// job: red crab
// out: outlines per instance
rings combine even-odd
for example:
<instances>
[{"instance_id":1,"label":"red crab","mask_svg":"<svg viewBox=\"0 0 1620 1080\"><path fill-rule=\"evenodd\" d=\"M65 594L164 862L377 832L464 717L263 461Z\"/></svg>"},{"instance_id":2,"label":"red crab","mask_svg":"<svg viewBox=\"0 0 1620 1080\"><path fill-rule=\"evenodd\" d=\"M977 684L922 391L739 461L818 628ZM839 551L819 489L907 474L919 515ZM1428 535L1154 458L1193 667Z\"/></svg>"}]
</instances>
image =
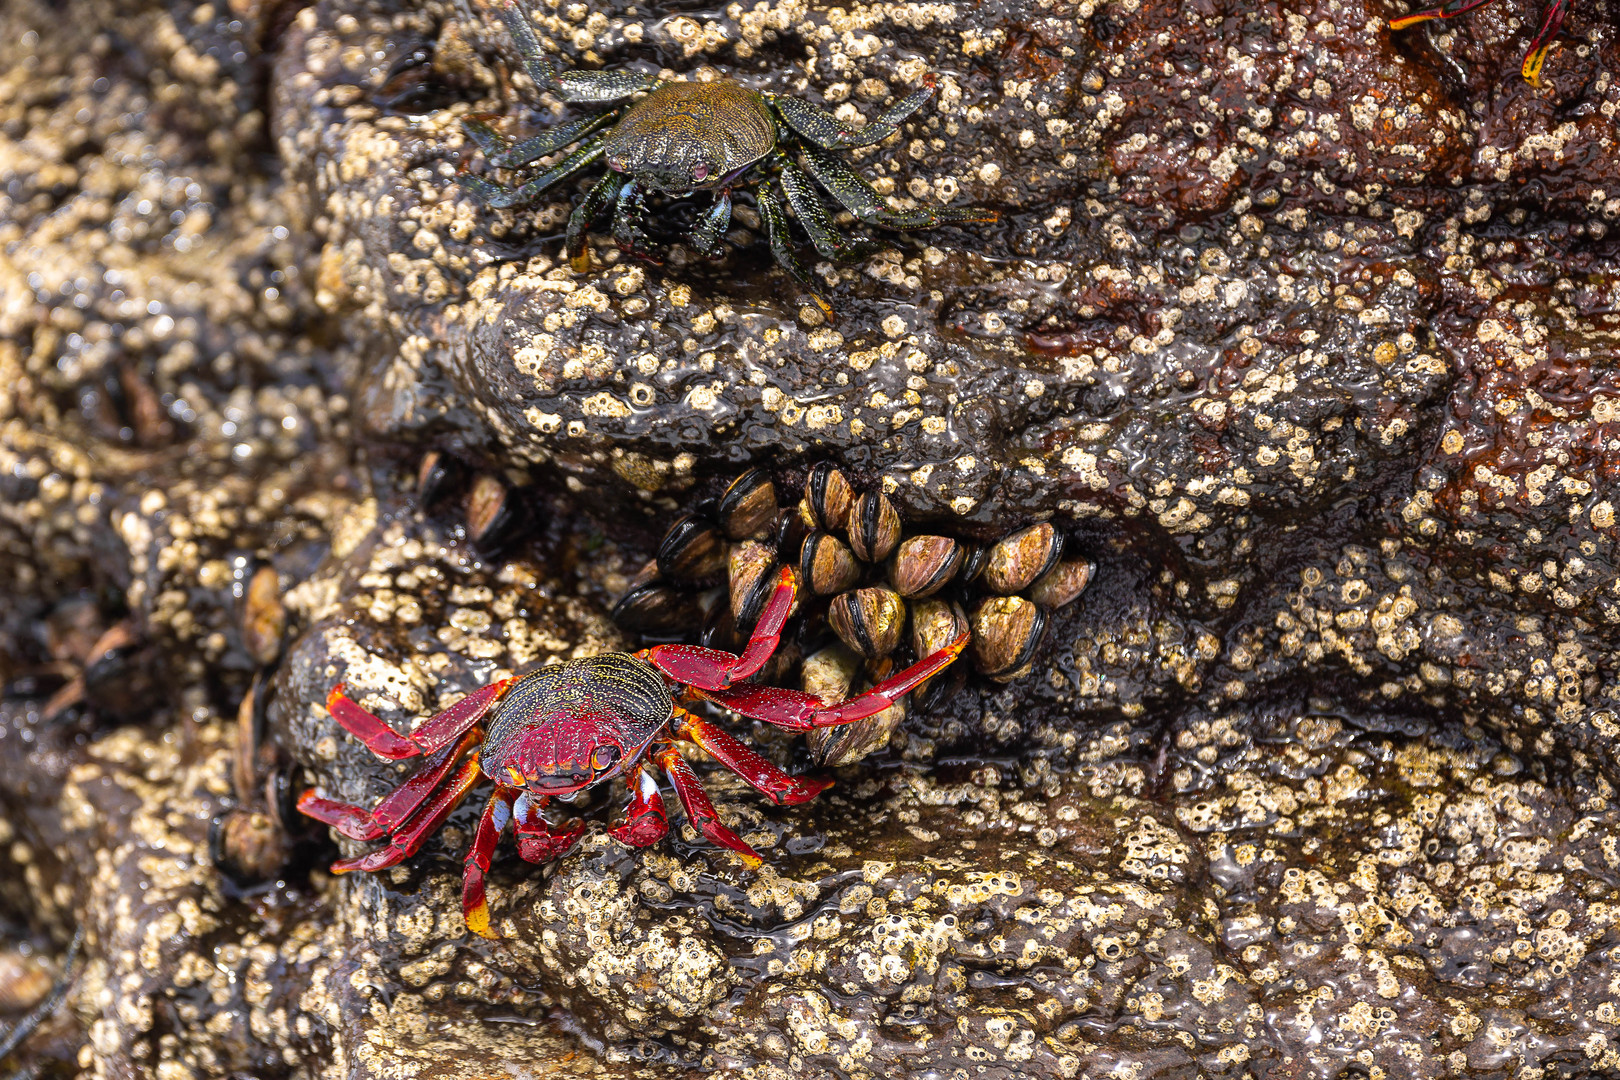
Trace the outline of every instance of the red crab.
<instances>
[{"instance_id":1,"label":"red crab","mask_svg":"<svg viewBox=\"0 0 1620 1080\"><path fill-rule=\"evenodd\" d=\"M852 723L880 712L955 659L969 640L967 634L857 697L831 706L809 692L742 682L760 670L773 653L797 593L794 573L784 567L742 655L684 644L659 645L633 654L609 653L548 667L482 687L403 736L346 697L341 683L330 692L327 704L330 715L380 757L396 760L424 754L427 759L413 775L369 810L304 792L298 810L357 840L389 839L387 845L331 865L334 872L382 870L412 856L484 776L496 783L465 860L463 910L468 928L492 938L483 879L503 829L513 820L520 857L534 864L560 858L584 832L580 821L554 831L541 816L548 801L623 775L632 793L626 817L608 833L632 848L649 846L667 835L668 825L653 765L670 781L690 822L710 840L739 854L751 868L763 859L723 823L676 746L677 739L695 744L780 806L806 802L829 785L828 779L789 776L716 725L678 705L674 691L684 685L683 702L712 701L732 711L793 731Z\"/></svg>"},{"instance_id":2,"label":"red crab","mask_svg":"<svg viewBox=\"0 0 1620 1080\"><path fill-rule=\"evenodd\" d=\"M1570 0L1551 0L1543 10L1541 23L1525 54L1521 69L1523 77L1533 86L1540 86L1540 73L1551 44L1558 34L1569 8ZM1450 19L1485 5L1492 0L1447 0L1440 6L1389 19L1390 30L1398 31L1415 24L1434 19Z\"/></svg>"}]
</instances>

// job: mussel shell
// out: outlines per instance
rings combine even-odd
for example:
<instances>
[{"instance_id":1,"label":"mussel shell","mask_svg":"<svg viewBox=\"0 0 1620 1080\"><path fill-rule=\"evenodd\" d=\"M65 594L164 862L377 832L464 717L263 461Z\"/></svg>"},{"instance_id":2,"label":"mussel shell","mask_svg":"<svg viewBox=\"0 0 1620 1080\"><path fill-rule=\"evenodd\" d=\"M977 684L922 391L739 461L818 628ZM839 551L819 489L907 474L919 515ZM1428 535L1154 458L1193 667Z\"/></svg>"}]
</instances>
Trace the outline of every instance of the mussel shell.
<instances>
[{"instance_id":1,"label":"mussel shell","mask_svg":"<svg viewBox=\"0 0 1620 1080\"><path fill-rule=\"evenodd\" d=\"M999 681L1010 681L1026 673L1044 634L1047 622L1045 611L1035 603L1019 596L997 596L986 599L974 612L971 621L975 665L980 672Z\"/></svg>"},{"instance_id":2,"label":"mussel shell","mask_svg":"<svg viewBox=\"0 0 1620 1080\"><path fill-rule=\"evenodd\" d=\"M727 557L726 547L720 531L708 521L694 515L687 515L674 523L661 540L656 555L658 570L665 577L683 580L700 581L717 578L725 572Z\"/></svg>"},{"instance_id":3,"label":"mussel shell","mask_svg":"<svg viewBox=\"0 0 1620 1080\"><path fill-rule=\"evenodd\" d=\"M448 492L457 477L458 467L454 459L438 450L429 450L419 462L416 489L417 500L424 505L431 504Z\"/></svg>"},{"instance_id":4,"label":"mussel shell","mask_svg":"<svg viewBox=\"0 0 1620 1080\"><path fill-rule=\"evenodd\" d=\"M952 538L935 535L921 535L907 538L899 543L891 561L890 580L901 595L909 599L927 597L938 591L951 581L962 563L964 546Z\"/></svg>"},{"instance_id":5,"label":"mussel shell","mask_svg":"<svg viewBox=\"0 0 1620 1080\"><path fill-rule=\"evenodd\" d=\"M830 531L843 528L847 521L853 498L853 491L843 473L830 463L822 462L811 468L807 477L801 512L812 527Z\"/></svg>"},{"instance_id":6,"label":"mussel shell","mask_svg":"<svg viewBox=\"0 0 1620 1080\"><path fill-rule=\"evenodd\" d=\"M982 576L983 585L990 592L1005 595L1021 592L1050 571L1058 562L1062 549L1062 536L1050 522L1042 522L1009 535L992 546Z\"/></svg>"},{"instance_id":7,"label":"mussel shell","mask_svg":"<svg viewBox=\"0 0 1620 1080\"><path fill-rule=\"evenodd\" d=\"M843 592L856 584L860 575L860 567L848 546L830 533L815 531L806 536L801 547L800 562L801 581L815 595L828 596Z\"/></svg>"},{"instance_id":8,"label":"mussel shell","mask_svg":"<svg viewBox=\"0 0 1620 1080\"><path fill-rule=\"evenodd\" d=\"M829 705L839 703L851 697L851 691L864 663L859 655L841 643L833 643L805 658L800 670L799 681L802 689L819 697Z\"/></svg>"},{"instance_id":9,"label":"mussel shell","mask_svg":"<svg viewBox=\"0 0 1620 1080\"><path fill-rule=\"evenodd\" d=\"M210 825L209 842L211 859L217 869L240 886L252 885L272 879L287 862L290 848L286 834L267 813L249 808L237 808L229 811Z\"/></svg>"},{"instance_id":10,"label":"mussel shell","mask_svg":"<svg viewBox=\"0 0 1620 1080\"><path fill-rule=\"evenodd\" d=\"M630 589L612 609L611 617L615 623L627 630L637 633L660 634L672 633L692 627L702 616L698 597L657 580Z\"/></svg>"},{"instance_id":11,"label":"mussel shell","mask_svg":"<svg viewBox=\"0 0 1620 1080\"><path fill-rule=\"evenodd\" d=\"M828 620L834 631L844 643L865 657L875 658L887 655L899 644L906 614L905 603L897 593L884 587L870 587L840 594L829 605Z\"/></svg>"},{"instance_id":12,"label":"mussel shell","mask_svg":"<svg viewBox=\"0 0 1620 1080\"><path fill-rule=\"evenodd\" d=\"M287 623L287 612L282 601L278 572L271 565L262 563L254 573L247 586L243 607L242 637L244 648L255 663L264 666L274 663L279 656Z\"/></svg>"},{"instance_id":13,"label":"mussel shell","mask_svg":"<svg viewBox=\"0 0 1620 1080\"><path fill-rule=\"evenodd\" d=\"M879 492L866 492L854 501L848 520L848 534L851 547L857 557L869 563L877 563L886 559L900 540L902 524L898 512L891 501Z\"/></svg>"},{"instance_id":14,"label":"mussel shell","mask_svg":"<svg viewBox=\"0 0 1620 1080\"><path fill-rule=\"evenodd\" d=\"M644 585L660 580L656 559L647 561L630 581L627 587L627 592L632 591Z\"/></svg>"},{"instance_id":15,"label":"mussel shell","mask_svg":"<svg viewBox=\"0 0 1620 1080\"><path fill-rule=\"evenodd\" d=\"M949 645L970 629L967 616L959 604L939 599L923 599L910 602L912 650L917 660L923 660ZM918 684L914 693L920 695L943 676L937 675ZM953 664L948 671L955 671L957 665Z\"/></svg>"},{"instance_id":16,"label":"mussel shell","mask_svg":"<svg viewBox=\"0 0 1620 1080\"><path fill-rule=\"evenodd\" d=\"M778 508L775 487L768 471L762 468L756 468L743 473L730 484L720 499L716 511L716 520L727 537L735 541L761 537L767 534L775 518Z\"/></svg>"},{"instance_id":17,"label":"mussel shell","mask_svg":"<svg viewBox=\"0 0 1620 1080\"><path fill-rule=\"evenodd\" d=\"M1029 598L1049 609L1061 608L1072 602L1086 589L1095 572L1095 564L1086 559L1062 560L1036 582L1027 593Z\"/></svg>"},{"instance_id":18,"label":"mussel shell","mask_svg":"<svg viewBox=\"0 0 1620 1080\"><path fill-rule=\"evenodd\" d=\"M474 480L465 498L463 507L469 535L475 544L486 549L497 545L515 524L516 515L509 489L500 479L488 473L480 473Z\"/></svg>"},{"instance_id":19,"label":"mussel shell","mask_svg":"<svg viewBox=\"0 0 1620 1080\"><path fill-rule=\"evenodd\" d=\"M752 627L776 583L776 577L772 572L775 566L775 552L770 546L755 540L746 540L731 546L728 568L730 609L734 620L739 629Z\"/></svg>"},{"instance_id":20,"label":"mussel shell","mask_svg":"<svg viewBox=\"0 0 1620 1080\"><path fill-rule=\"evenodd\" d=\"M981 544L964 542L964 555L962 565L957 575L957 581L962 584L972 584L980 577L988 561L989 549Z\"/></svg>"},{"instance_id":21,"label":"mussel shell","mask_svg":"<svg viewBox=\"0 0 1620 1080\"><path fill-rule=\"evenodd\" d=\"M907 702L903 699L873 715L851 723L812 730L806 741L813 761L821 767L840 767L856 763L870 754L887 746L894 732L904 720L907 712Z\"/></svg>"}]
</instances>

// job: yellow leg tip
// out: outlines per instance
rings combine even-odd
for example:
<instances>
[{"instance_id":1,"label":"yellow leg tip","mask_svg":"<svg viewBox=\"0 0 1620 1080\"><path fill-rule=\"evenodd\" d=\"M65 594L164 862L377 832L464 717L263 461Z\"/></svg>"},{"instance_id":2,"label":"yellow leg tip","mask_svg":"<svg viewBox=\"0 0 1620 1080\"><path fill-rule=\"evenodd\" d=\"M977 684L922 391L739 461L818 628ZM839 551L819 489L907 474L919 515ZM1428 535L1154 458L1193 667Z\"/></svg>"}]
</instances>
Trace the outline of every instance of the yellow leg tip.
<instances>
[{"instance_id":1,"label":"yellow leg tip","mask_svg":"<svg viewBox=\"0 0 1620 1080\"><path fill-rule=\"evenodd\" d=\"M465 921L468 928L476 934L489 940L498 940L499 936L490 929L490 923L489 910L487 904L481 904L476 908L465 913Z\"/></svg>"}]
</instances>

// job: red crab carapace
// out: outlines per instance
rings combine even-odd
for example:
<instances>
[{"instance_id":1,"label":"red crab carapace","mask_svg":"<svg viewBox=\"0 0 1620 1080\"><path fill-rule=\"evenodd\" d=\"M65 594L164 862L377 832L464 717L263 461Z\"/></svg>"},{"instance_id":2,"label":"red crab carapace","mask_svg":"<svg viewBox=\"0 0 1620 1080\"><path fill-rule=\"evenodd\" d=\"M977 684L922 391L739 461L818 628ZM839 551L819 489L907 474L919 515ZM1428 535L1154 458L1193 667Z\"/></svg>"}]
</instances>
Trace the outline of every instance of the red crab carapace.
<instances>
[{"instance_id":1,"label":"red crab carapace","mask_svg":"<svg viewBox=\"0 0 1620 1080\"><path fill-rule=\"evenodd\" d=\"M580 821L554 830L541 815L548 802L621 775L631 791L627 813L609 834L627 846L646 847L665 837L668 827L656 772L669 780L689 821L708 839L757 866L762 857L722 822L676 744L693 743L779 805L802 804L828 786L830 780L786 774L716 725L678 704L709 700L737 714L795 731L852 723L886 709L959 656L968 634L851 700L831 705L805 691L746 683L772 656L797 594L794 573L785 567L741 655L685 644L658 645L633 654L609 653L548 667L484 686L403 736L345 696L341 683L330 692L329 714L380 757L397 760L424 755L423 766L370 810L304 792L298 810L356 840L388 839L387 845L333 864L333 872L382 870L412 856L483 778L495 782L465 861L463 907L468 928L492 938L483 879L503 830L513 822L520 856L533 864L560 858L584 832Z\"/></svg>"}]
</instances>

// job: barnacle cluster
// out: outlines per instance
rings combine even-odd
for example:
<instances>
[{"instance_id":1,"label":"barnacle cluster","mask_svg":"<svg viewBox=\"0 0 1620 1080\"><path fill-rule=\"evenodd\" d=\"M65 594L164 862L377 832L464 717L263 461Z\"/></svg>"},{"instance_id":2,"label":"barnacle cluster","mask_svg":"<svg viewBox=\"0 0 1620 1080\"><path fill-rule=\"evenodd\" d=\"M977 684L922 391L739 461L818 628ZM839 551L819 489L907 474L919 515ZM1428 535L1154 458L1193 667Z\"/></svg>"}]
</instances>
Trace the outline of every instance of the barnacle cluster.
<instances>
[{"instance_id":1,"label":"barnacle cluster","mask_svg":"<svg viewBox=\"0 0 1620 1080\"><path fill-rule=\"evenodd\" d=\"M973 670L989 679L1005 683L1028 673L1044 637L1050 612L1073 602L1088 585L1095 567L1085 557L1065 557L1063 534L1049 522L1035 523L987 544L940 533L908 531L895 504L880 490L857 491L839 468L825 462L808 470L798 502L781 505L777 481L762 467L735 478L718 499L681 517L664 534L655 557L636 576L612 613L619 625L652 638L700 637L705 645L734 650L758 617L780 566L792 566L800 576L802 600L780 655L784 664L798 661L800 686L829 700L837 700L900 669L907 657L926 657L968 629ZM903 703L864 721L811 734L811 751L824 764L847 764L884 745L904 716ZM916 689L924 703L959 690L968 673L961 664Z\"/></svg>"}]
</instances>

